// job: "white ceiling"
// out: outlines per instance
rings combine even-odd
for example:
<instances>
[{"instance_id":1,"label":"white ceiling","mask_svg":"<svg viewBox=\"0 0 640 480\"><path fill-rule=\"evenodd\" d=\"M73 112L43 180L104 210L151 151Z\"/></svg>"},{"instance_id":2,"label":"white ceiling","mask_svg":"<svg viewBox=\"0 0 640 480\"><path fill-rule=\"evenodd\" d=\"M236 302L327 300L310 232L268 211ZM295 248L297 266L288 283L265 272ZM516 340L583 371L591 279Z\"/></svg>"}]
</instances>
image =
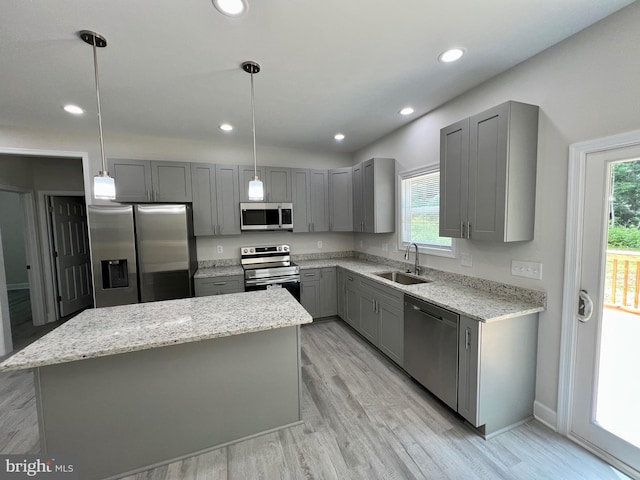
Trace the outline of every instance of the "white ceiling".
<instances>
[{"instance_id":1,"label":"white ceiling","mask_svg":"<svg viewBox=\"0 0 640 480\"><path fill-rule=\"evenodd\" d=\"M206 0L0 0L0 128L40 126L63 131L97 132L92 49L77 37L78 30L91 29L107 37L108 47L98 50L104 131L107 150L110 133L134 134L247 144L251 139L249 75L239 68L244 60L256 60L263 68L255 78L256 114L258 144L319 150L352 152L629 4L632 0L289 0L249 0L249 12L239 20L223 16ZM468 53L456 64L443 64L436 61L439 53L452 46L464 47ZM76 103L88 111L82 118L74 117L61 110L65 103ZM397 111L409 104L417 111L410 117L401 117ZM217 127L224 121L237 127L228 135ZM340 145L332 137L338 130L347 136Z\"/></svg>"}]
</instances>

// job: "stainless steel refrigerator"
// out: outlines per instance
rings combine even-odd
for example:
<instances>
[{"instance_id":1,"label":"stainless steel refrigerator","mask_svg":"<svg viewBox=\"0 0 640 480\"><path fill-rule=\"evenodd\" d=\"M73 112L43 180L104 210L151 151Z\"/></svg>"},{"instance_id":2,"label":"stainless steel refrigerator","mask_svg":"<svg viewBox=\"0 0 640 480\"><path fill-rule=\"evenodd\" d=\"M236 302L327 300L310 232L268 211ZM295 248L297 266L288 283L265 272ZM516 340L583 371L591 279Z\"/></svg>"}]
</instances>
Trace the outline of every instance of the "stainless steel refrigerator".
<instances>
[{"instance_id":1,"label":"stainless steel refrigerator","mask_svg":"<svg viewBox=\"0 0 640 480\"><path fill-rule=\"evenodd\" d=\"M95 296L95 307L101 307L191 297L193 293L193 276L197 266L191 207L187 205L169 204L144 204L146 205L88 206L88 215Z\"/></svg>"}]
</instances>

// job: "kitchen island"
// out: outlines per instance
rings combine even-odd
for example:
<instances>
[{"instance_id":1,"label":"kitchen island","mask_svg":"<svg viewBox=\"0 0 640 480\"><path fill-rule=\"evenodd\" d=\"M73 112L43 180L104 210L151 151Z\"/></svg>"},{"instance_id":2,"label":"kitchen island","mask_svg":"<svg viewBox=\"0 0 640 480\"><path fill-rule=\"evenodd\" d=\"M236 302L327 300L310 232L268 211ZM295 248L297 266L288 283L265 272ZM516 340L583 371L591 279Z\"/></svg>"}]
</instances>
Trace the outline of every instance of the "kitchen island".
<instances>
[{"instance_id":1,"label":"kitchen island","mask_svg":"<svg viewBox=\"0 0 640 480\"><path fill-rule=\"evenodd\" d=\"M87 310L0 364L0 371L33 368L40 431L41 453L45 455L64 455L74 459L78 478L88 479L117 477L196 454L300 422L300 325L312 322L311 317L286 290L278 289L218 296L184 299Z\"/></svg>"}]
</instances>

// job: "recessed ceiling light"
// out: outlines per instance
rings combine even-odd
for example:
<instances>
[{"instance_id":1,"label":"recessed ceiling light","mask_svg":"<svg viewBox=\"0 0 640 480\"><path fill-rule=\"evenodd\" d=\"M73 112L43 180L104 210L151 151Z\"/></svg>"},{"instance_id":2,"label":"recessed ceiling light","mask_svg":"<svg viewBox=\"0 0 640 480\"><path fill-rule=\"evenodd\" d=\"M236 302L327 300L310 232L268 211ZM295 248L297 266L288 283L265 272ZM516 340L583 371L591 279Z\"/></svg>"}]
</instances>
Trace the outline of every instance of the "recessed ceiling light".
<instances>
[{"instance_id":1,"label":"recessed ceiling light","mask_svg":"<svg viewBox=\"0 0 640 480\"><path fill-rule=\"evenodd\" d=\"M465 53L463 49L459 48L453 48L448 50L447 50L439 55L438 60L444 63L448 63L456 61L462 57Z\"/></svg>"},{"instance_id":2,"label":"recessed ceiling light","mask_svg":"<svg viewBox=\"0 0 640 480\"><path fill-rule=\"evenodd\" d=\"M68 104L63 107L63 109L67 112L76 115L80 115L84 113L84 110L80 107L76 105L72 104Z\"/></svg>"},{"instance_id":3,"label":"recessed ceiling light","mask_svg":"<svg viewBox=\"0 0 640 480\"><path fill-rule=\"evenodd\" d=\"M402 115L409 115L413 113L414 113L414 109L411 107L405 107L401 109L399 113Z\"/></svg>"},{"instance_id":4,"label":"recessed ceiling light","mask_svg":"<svg viewBox=\"0 0 640 480\"><path fill-rule=\"evenodd\" d=\"M227 123L223 123L225 124L221 124L219 128L224 131L227 132L229 132L233 130L233 126Z\"/></svg>"},{"instance_id":5,"label":"recessed ceiling light","mask_svg":"<svg viewBox=\"0 0 640 480\"><path fill-rule=\"evenodd\" d=\"M223 14L229 16L234 17L238 17L244 14L248 7L247 0L212 0L214 7Z\"/></svg>"},{"instance_id":6,"label":"recessed ceiling light","mask_svg":"<svg viewBox=\"0 0 640 480\"><path fill-rule=\"evenodd\" d=\"M341 141L344 140L345 136L345 135L341 133L336 133L338 134L334 135L334 139L337 141Z\"/></svg>"}]
</instances>

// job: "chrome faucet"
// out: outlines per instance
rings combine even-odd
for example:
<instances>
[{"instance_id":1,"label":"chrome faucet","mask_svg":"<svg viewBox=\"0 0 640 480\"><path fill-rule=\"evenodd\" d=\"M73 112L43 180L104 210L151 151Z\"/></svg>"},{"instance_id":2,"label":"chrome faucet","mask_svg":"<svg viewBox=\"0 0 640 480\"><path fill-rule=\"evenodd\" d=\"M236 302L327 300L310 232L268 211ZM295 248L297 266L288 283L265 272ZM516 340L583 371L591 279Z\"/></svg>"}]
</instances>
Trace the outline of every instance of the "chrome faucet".
<instances>
[{"instance_id":1,"label":"chrome faucet","mask_svg":"<svg viewBox=\"0 0 640 480\"><path fill-rule=\"evenodd\" d=\"M422 269L419 264L419 260L418 247L416 243L410 243L407 247L406 252L405 250L404 258L405 260L409 260L409 255L410 247L413 245L415 248L415 257L414 274L419 275Z\"/></svg>"}]
</instances>

